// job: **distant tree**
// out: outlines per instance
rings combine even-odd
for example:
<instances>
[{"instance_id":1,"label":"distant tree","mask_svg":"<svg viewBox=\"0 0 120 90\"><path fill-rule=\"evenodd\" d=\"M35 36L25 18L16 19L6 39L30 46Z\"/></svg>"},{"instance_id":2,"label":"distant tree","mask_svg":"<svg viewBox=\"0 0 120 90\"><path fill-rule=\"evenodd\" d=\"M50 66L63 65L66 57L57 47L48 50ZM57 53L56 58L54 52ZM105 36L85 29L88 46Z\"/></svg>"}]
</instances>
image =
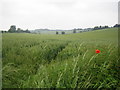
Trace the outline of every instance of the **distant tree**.
<instances>
[{"instance_id":1,"label":"distant tree","mask_svg":"<svg viewBox=\"0 0 120 90\"><path fill-rule=\"evenodd\" d=\"M99 29L99 27L97 26L95 26L94 29L95 30Z\"/></svg>"},{"instance_id":2,"label":"distant tree","mask_svg":"<svg viewBox=\"0 0 120 90\"><path fill-rule=\"evenodd\" d=\"M79 31L80 34L82 31Z\"/></svg>"},{"instance_id":3,"label":"distant tree","mask_svg":"<svg viewBox=\"0 0 120 90\"><path fill-rule=\"evenodd\" d=\"M100 29L110 28L108 26L102 26Z\"/></svg>"},{"instance_id":4,"label":"distant tree","mask_svg":"<svg viewBox=\"0 0 120 90\"><path fill-rule=\"evenodd\" d=\"M59 34L57 31L56 34Z\"/></svg>"},{"instance_id":5,"label":"distant tree","mask_svg":"<svg viewBox=\"0 0 120 90\"><path fill-rule=\"evenodd\" d=\"M77 30L82 30L82 28L78 28Z\"/></svg>"},{"instance_id":6,"label":"distant tree","mask_svg":"<svg viewBox=\"0 0 120 90\"><path fill-rule=\"evenodd\" d=\"M7 31L1 31L1 33L7 33Z\"/></svg>"},{"instance_id":7,"label":"distant tree","mask_svg":"<svg viewBox=\"0 0 120 90\"><path fill-rule=\"evenodd\" d=\"M112 27L120 27L120 24L116 24Z\"/></svg>"},{"instance_id":8,"label":"distant tree","mask_svg":"<svg viewBox=\"0 0 120 90\"><path fill-rule=\"evenodd\" d=\"M17 32L20 33L24 31L20 28L17 28Z\"/></svg>"},{"instance_id":9,"label":"distant tree","mask_svg":"<svg viewBox=\"0 0 120 90\"><path fill-rule=\"evenodd\" d=\"M63 34L65 34L65 32L60 33Z\"/></svg>"},{"instance_id":10,"label":"distant tree","mask_svg":"<svg viewBox=\"0 0 120 90\"><path fill-rule=\"evenodd\" d=\"M104 26L105 28L109 28L109 26Z\"/></svg>"},{"instance_id":11,"label":"distant tree","mask_svg":"<svg viewBox=\"0 0 120 90\"><path fill-rule=\"evenodd\" d=\"M74 28L73 33L76 33L76 29L75 30Z\"/></svg>"},{"instance_id":12,"label":"distant tree","mask_svg":"<svg viewBox=\"0 0 120 90\"><path fill-rule=\"evenodd\" d=\"M12 33L15 32L16 32L16 27L17 26L13 25L9 27L11 28L7 31Z\"/></svg>"},{"instance_id":13,"label":"distant tree","mask_svg":"<svg viewBox=\"0 0 120 90\"><path fill-rule=\"evenodd\" d=\"M24 31L27 33L31 33L30 32L28 29Z\"/></svg>"},{"instance_id":14,"label":"distant tree","mask_svg":"<svg viewBox=\"0 0 120 90\"><path fill-rule=\"evenodd\" d=\"M17 28L17 31L15 32L20 33L30 33L30 31L28 29L24 30L20 29L22 28Z\"/></svg>"},{"instance_id":15,"label":"distant tree","mask_svg":"<svg viewBox=\"0 0 120 90\"><path fill-rule=\"evenodd\" d=\"M108 28L109 28L109 26L96 26L92 29L95 30L103 29Z\"/></svg>"}]
</instances>

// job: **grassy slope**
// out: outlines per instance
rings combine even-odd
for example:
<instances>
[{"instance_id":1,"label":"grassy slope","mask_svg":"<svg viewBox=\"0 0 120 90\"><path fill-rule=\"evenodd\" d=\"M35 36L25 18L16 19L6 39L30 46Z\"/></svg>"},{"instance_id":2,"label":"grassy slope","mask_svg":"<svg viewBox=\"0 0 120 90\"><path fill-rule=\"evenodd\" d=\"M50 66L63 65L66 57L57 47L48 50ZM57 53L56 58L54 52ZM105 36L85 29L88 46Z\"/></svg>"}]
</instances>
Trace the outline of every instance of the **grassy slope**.
<instances>
[{"instance_id":1,"label":"grassy slope","mask_svg":"<svg viewBox=\"0 0 120 90\"><path fill-rule=\"evenodd\" d=\"M75 88L73 87L94 88L101 88L99 87L110 88L117 87L118 85L117 68L118 67L116 63L117 63L117 28L112 28L110 29L100 30L89 32L80 33L67 35L49 35L27 34L3 34L3 87L36 87L34 88L41 87L70 87ZM95 52L96 49L100 49L102 53L96 54Z\"/></svg>"}]
</instances>

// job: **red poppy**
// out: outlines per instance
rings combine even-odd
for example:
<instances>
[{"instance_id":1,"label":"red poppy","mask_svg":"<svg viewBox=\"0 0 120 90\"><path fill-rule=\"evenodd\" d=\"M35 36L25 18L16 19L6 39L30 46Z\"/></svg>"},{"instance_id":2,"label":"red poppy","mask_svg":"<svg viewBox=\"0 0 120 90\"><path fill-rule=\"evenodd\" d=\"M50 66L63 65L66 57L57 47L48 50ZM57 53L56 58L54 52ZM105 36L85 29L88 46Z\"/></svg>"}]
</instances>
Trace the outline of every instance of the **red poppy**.
<instances>
[{"instance_id":1,"label":"red poppy","mask_svg":"<svg viewBox=\"0 0 120 90\"><path fill-rule=\"evenodd\" d=\"M100 49L99 51L97 48L96 53L100 53Z\"/></svg>"}]
</instances>

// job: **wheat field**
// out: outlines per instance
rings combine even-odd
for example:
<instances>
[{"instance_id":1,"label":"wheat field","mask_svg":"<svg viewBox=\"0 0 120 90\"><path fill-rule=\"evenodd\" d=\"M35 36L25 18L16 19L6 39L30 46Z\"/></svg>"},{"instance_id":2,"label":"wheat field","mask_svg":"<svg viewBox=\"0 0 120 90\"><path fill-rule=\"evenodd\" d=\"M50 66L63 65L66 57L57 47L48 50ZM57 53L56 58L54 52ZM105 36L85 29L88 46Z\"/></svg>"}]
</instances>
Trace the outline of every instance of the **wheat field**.
<instances>
[{"instance_id":1,"label":"wheat field","mask_svg":"<svg viewBox=\"0 0 120 90\"><path fill-rule=\"evenodd\" d=\"M95 31L79 33L63 35L48 35L36 34L10 33L6 33L2 34L2 62L3 88L116 88L120 86L119 82L118 71L119 73L118 66L119 68L118 61L118 36L118 32L117 28L111 28L109 29L97 30ZM98 53L95 53L96 48L97 49L98 49L102 52Z\"/></svg>"}]
</instances>

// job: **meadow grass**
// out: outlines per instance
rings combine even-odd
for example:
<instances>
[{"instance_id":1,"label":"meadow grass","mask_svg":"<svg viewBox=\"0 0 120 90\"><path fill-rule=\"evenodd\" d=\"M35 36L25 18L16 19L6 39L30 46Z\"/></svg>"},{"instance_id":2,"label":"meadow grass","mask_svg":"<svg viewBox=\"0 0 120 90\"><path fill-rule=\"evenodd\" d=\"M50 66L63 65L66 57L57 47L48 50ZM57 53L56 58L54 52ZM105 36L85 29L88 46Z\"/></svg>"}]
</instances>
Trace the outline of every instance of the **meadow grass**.
<instances>
[{"instance_id":1,"label":"meadow grass","mask_svg":"<svg viewBox=\"0 0 120 90\"><path fill-rule=\"evenodd\" d=\"M119 84L118 69L119 65L118 64L118 36L117 32L118 32L117 28L112 28L108 29L94 31L73 34L63 35L53 35L31 34L24 34L10 33L6 33L2 35L3 40L2 47L3 45L2 52L2 58L3 64L2 68L3 74L3 88L52 88L50 87L59 88L116 88L120 86ZM96 54L94 50L98 49L102 52L97 54Z\"/></svg>"}]
</instances>

